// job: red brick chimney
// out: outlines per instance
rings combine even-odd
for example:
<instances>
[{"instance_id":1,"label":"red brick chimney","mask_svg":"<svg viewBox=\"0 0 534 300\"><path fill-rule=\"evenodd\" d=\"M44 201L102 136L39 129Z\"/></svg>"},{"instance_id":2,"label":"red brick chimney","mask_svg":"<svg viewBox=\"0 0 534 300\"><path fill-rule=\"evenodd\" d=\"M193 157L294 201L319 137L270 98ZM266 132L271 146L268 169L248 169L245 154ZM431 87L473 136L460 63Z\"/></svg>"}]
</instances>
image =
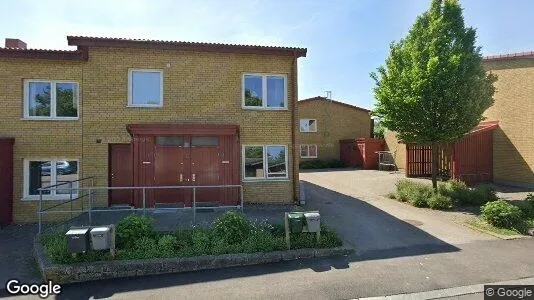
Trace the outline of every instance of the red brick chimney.
<instances>
[{"instance_id":1,"label":"red brick chimney","mask_svg":"<svg viewBox=\"0 0 534 300\"><path fill-rule=\"evenodd\" d=\"M6 38L5 41L5 48L12 48L23 49L27 49L27 44L24 42L18 39Z\"/></svg>"}]
</instances>

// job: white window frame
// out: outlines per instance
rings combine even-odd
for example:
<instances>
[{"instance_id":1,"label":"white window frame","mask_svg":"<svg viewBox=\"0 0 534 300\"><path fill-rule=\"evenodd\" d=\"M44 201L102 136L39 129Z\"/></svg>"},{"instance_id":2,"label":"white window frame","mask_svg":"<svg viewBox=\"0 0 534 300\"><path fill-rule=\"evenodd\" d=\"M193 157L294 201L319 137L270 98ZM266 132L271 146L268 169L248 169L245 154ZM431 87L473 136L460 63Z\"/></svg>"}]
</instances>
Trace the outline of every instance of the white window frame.
<instances>
[{"instance_id":1,"label":"white window frame","mask_svg":"<svg viewBox=\"0 0 534 300\"><path fill-rule=\"evenodd\" d=\"M299 119L299 131L302 133L313 133L318 131L318 126L317 119L303 119ZM301 127L301 122L303 121L306 120L308 123L309 125L309 121L315 121L315 130L303 131Z\"/></svg>"},{"instance_id":2,"label":"white window frame","mask_svg":"<svg viewBox=\"0 0 534 300\"><path fill-rule=\"evenodd\" d=\"M261 73L244 73L242 76L242 108L252 110L288 110L288 91L287 74ZM284 107L267 107L267 77L274 76L284 77ZM245 106L245 76L262 76L262 106Z\"/></svg>"},{"instance_id":3,"label":"white window frame","mask_svg":"<svg viewBox=\"0 0 534 300\"><path fill-rule=\"evenodd\" d=\"M159 69L128 69L128 102L127 107L131 107L154 108L159 108L163 107L164 98L163 89L163 70ZM159 104L134 104L133 101L132 76L133 72L157 73L159 73L160 77L160 99Z\"/></svg>"},{"instance_id":4,"label":"white window frame","mask_svg":"<svg viewBox=\"0 0 534 300\"><path fill-rule=\"evenodd\" d=\"M318 149L316 144L301 144L300 147L300 157L303 158L317 158L318 156ZM315 156L311 156L310 153L310 149L309 151L310 146L314 146L316 150L316 154ZM302 156L302 148L303 146L306 147L307 151L307 155L306 156Z\"/></svg>"},{"instance_id":5,"label":"white window frame","mask_svg":"<svg viewBox=\"0 0 534 300\"><path fill-rule=\"evenodd\" d=\"M79 102L80 102L79 91L79 86L78 82L74 81L66 80L56 80L34 79L25 79L23 86L24 115L24 119L35 120L79 120L80 109ZM51 87L50 96L50 116L29 116L29 84L34 82L40 82L49 83ZM56 107L57 102L56 95L56 83L68 83L76 85L76 93L74 94L76 98L76 102L77 116L75 117L57 116L57 111Z\"/></svg>"},{"instance_id":6,"label":"white window frame","mask_svg":"<svg viewBox=\"0 0 534 300\"><path fill-rule=\"evenodd\" d=\"M245 145L242 145L242 175L243 181L266 181L287 180L289 177L288 154L288 147L285 145L270 144L268 145L249 144ZM245 166L245 147L263 147L263 155L264 177L246 177ZM286 170L284 178L279 176L273 177L269 177L267 147L284 147L285 153L285 162Z\"/></svg>"},{"instance_id":7,"label":"white window frame","mask_svg":"<svg viewBox=\"0 0 534 300\"><path fill-rule=\"evenodd\" d=\"M32 161L51 161L51 172L50 170L51 181L50 185L55 185L57 178L57 169L56 171L58 161L77 161L77 175L76 180L80 179L80 164L79 159L65 158L45 158L39 157L37 158L29 158L23 160L23 173L24 177L23 188L23 200L39 200L41 196L37 195L29 195L29 181L30 177L29 170L29 163ZM56 194L56 190L51 190L49 194L43 194L43 200L70 200L70 194ZM74 199L78 197L78 192L73 190L72 197ZM66 184L59 187L59 189L68 189L68 185Z\"/></svg>"}]
</instances>

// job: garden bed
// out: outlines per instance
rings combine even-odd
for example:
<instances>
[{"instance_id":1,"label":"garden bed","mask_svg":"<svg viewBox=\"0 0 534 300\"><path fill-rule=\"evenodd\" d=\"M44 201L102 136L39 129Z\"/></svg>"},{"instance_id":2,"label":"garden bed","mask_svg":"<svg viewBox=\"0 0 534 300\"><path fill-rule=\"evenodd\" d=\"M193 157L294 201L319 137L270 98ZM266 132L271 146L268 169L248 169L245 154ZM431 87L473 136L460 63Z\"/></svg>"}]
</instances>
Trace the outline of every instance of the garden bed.
<instances>
[{"instance_id":1,"label":"garden bed","mask_svg":"<svg viewBox=\"0 0 534 300\"><path fill-rule=\"evenodd\" d=\"M69 251L64 231L45 234L36 239L34 245L35 255L45 280L51 280L56 283L63 283L112 278L192 271L228 267L270 263L294 259L344 255L352 253L353 249L342 246L342 242L335 232L322 225L321 239L317 241L314 233L299 233L291 234L291 250L287 250L284 238L285 234L283 226L265 223L249 222L242 214L229 212L215 220L211 228L199 228L193 227L165 233L154 231L150 218L134 215L126 218L117 225L117 250L114 258L106 251L93 251L73 256Z\"/></svg>"},{"instance_id":2,"label":"garden bed","mask_svg":"<svg viewBox=\"0 0 534 300\"><path fill-rule=\"evenodd\" d=\"M531 234L534 228L534 194L529 194L524 200L509 201L498 198L492 185L484 184L479 185L474 188L467 187L465 183L453 180L439 183L437 190L433 190L430 185L419 183L409 180L401 180L396 183L397 192L388 194L388 198L395 199L402 202L406 202L416 207L425 207L438 210L448 210L459 209L467 207L476 207L475 217L464 222L468 227L494 235L502 238L513 237L517 237L524 234Z\"/></svg>"}]
</instances>

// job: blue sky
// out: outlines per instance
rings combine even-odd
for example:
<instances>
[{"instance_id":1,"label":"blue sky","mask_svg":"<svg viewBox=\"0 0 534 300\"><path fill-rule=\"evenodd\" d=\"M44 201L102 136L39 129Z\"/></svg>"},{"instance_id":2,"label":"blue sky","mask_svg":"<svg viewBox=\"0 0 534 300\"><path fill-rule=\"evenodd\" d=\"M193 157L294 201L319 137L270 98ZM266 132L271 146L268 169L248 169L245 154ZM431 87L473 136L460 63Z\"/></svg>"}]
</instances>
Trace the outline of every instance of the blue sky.
<instances>
[{"instance_id":1,"label":"blue sky","mask_svg":"<svg viewBox=\"0 0 534 300\"><path fill-rule=\"evenodd\" d=\"M320 95L324 97L326 89L332 91L332 98L367 108L373 108L374 101L371 89L374 85L368 74L382 64L388 53L388 43L404 36L417 16L429 7L430 0L256 0L210 0L180 1L176 0L78 1L74 6L72 1L2 1L0 12L0 38L6 37L19 38L27 42L30 48L67 49L66 35L83 35L250 44L308 47L308 56L299 60L299 99ZM477 28L478 44L483 47L483 55L534 50L534 0L462 0L466 24Z\"/></svg>"}]
</instances>

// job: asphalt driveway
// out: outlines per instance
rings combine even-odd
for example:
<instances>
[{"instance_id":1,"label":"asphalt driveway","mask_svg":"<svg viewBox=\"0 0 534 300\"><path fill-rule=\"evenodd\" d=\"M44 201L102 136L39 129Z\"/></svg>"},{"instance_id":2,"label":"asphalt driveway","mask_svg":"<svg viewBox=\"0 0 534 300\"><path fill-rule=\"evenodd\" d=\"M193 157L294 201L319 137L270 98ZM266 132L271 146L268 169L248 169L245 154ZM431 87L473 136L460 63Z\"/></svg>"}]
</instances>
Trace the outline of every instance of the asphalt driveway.
<instances>
[{"instance_id":1,"label":"asphalt driveway","mask_svg":"<svg viewBox=\"0 0 534 300\"><path fill-rule=\"evenodd\" d=\"M453 251L457 245L479 241L496 240L493 236L487 235L471 229L454 222L439 212L416 208L384 197L389 192L394 190L396 181L401 177L397 174L392 174L370 170L345 170L339 171L301 173L300 177L307 196L307 207L320 210L323 214L327 223L339 230L345 240L355 246L361 254L390 250L395 251L400 250L418 253L426 253L430 251Z\"/></svg>"}]
</instances>

